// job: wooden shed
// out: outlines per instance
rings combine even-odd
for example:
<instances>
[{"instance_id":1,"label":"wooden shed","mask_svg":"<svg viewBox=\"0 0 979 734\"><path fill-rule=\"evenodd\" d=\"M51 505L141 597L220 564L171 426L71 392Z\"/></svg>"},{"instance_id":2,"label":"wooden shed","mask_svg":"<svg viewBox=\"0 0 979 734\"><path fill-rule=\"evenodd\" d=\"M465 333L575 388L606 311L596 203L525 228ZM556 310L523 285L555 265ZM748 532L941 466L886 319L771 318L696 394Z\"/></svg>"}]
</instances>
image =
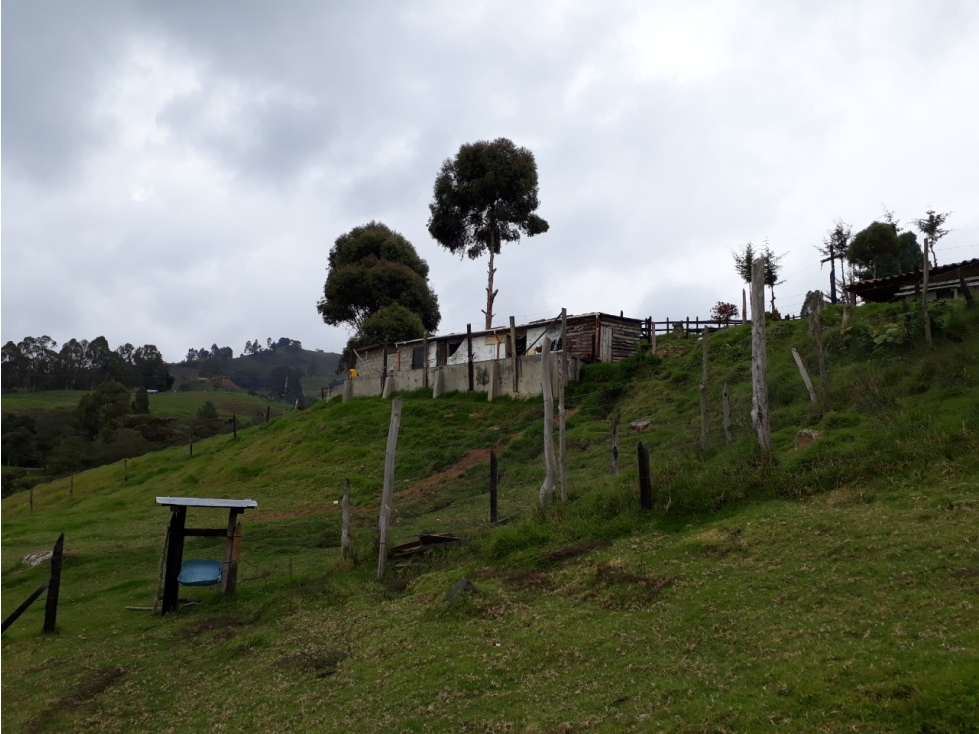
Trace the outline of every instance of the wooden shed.
<instances>
[{"instance_id":1,"label":"wooden shed","mask_svg":"<svg viewBox=\"0 0 979 734\"><path fill-rule=\"evenodd\" d=\"M898 302L903 300L920 298L923 279L921 269L912 272L891 276L854 282L845 286L846 290L867 302ZM965 288L969 288L974 294L979 290L979 257L966 261L938 266L929 270L928 296L930 300L963 298L965 294Z\"/></svg>"}]
</instances>

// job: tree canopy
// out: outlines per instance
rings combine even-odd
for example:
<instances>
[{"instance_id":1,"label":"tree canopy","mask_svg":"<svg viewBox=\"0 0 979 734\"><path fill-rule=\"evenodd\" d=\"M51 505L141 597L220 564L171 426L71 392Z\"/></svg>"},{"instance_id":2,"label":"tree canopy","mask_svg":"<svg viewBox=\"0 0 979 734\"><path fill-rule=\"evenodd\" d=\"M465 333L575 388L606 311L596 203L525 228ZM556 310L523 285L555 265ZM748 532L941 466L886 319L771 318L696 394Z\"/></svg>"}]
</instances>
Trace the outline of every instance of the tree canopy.
<instances>
[{"instance_id":1,"label":"tree canopy","mask_svg":"<svg viewBox=\"0 0 979 734\"><path fill-rule=\"evenodd\" d=\"M329 255L329 272L324 287L324 296L316 306L325 323L335 326L347 325L359 332L366 320L381 309L397 304L416 315L426 330L435 331L441 319L437 297L428 283L428 266L408 240L382 223L373 221L338 237Z\"/></svg>"},{"instance_id":2,"label":"tree canopy","mask_svg":"<svg viewBox=\"0 0 979 734\"><path fill-rule=\"evenodd\" d=\"M492 327L493 305L497 291L493 289L494 256L500 253L502 243L516 241L523 235L530 237L549 231L549 224L534 212L539 207L537 166L532 152L504 138L491 141L479 141L462 145L455 157L444 161L435 180L428 229L433 238L452 253L476 259L488 252L490 256L487 293L486 328Z\"/></svg>"}]
</instances>

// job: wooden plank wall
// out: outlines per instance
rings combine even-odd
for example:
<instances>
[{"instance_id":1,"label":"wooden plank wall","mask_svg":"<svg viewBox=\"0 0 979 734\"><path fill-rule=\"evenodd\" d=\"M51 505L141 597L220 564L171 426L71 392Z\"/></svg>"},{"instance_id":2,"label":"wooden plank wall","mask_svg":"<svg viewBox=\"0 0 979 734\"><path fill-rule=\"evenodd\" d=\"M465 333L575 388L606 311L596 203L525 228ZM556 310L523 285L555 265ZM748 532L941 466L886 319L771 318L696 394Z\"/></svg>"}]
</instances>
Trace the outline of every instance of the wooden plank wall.
<instances>
[{"instance_id":1,"label":"wooden plank wall","mask_svg":"<svg viewBox=\"0 0 979 734\"><path fill-rule=\"evenodd\" d=\"M603 319L603 325L612 326L612 362L623 361L637 352L641 336L641 323L622 322L610 319Z\"/></svg>"}]
</instances>

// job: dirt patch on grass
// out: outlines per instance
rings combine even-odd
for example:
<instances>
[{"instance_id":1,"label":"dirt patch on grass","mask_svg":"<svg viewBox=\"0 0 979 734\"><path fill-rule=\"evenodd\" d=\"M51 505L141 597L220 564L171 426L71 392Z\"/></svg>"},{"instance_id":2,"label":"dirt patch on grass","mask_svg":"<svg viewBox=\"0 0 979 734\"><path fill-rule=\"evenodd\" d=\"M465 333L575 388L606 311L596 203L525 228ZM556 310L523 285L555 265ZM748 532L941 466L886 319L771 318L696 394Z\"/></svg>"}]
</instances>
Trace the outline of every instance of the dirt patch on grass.
<instances>
[{"instance_id":1,"label":"dirt patch on grass","mask_svg":"<svg viewBox=\"0 0 979 734\"><path fill-rule=\"evenodd\" d=\"M655 592L674 584L676 579L670 576L652 577L627 571L622 562L614 560L608 563L599 565L596 569L596 579L599 584L607 586L619 584L640 584Z\"/></svg>"},{"instance_id":2,"label":"dirt patch on grass","mask_svg":"<svg viewBox=\"0 0 979 734\"><path fill-rule=\"evenodd\" d=\"M328 677L336 673L339 665L348 656L343 650L312 648L294 653L283 658L279 662L280 666L297 669L303 672L314 673L320 678Z\"/></svg>"},{"instance_id":3,"label":"dirt patch on grass","mask_svg":"<svg viewBox=\"0 0 979 734\"><path fill-rule=\"evenodd\" d=\"M607 540L598 540L589 542L576 544L551 551L545 554L541 559L546 563L557 563L603 548L610 546L611 542Z\"/></svg>"},{"instance_id":4,"label":"dirt patch on grass","mask_svg":"<svg viewBox=\"0 0 979 734\"><path fill-rule=\"evenodd\" d=\"M545 591L549 590L554 586L551 578L548 574L540 572L528 572L526 573L512 575L504 578L502 583L511 588L526 591Z\"/></svg>"},{"instance_id":5,"label":"dirt patch on grass","mask_svg":"<svg viewBox=\"0 0 979 734\"><path fill-rule=\"evenodd\" d=\"M483 448L470 450L458 461L445 469L416 482L405 489L396 493L402 500L419 501L430 499L438 495L437 489L442 485L460 478L462 474L475 465L489 462L491 451L500 449Z\"/></svg>"},{"instance_id":6,"label":"dirt patch on grass","mask_svg":"<svg viewBox=\"0 0 979 734\"><path fill-rule=\"evenodd\" d=\"M112 666L97 671L93 674L86 676L85 680L76 685L71 694L60 699L50 706L29 719L22 730L27 734L38 734L45 731L64 731L62 727L58 726L58 719L63 715L75 709L82 708L106 690L120 681L125 675L127 671L121 666Z\"/></svg>"}]
</instances>

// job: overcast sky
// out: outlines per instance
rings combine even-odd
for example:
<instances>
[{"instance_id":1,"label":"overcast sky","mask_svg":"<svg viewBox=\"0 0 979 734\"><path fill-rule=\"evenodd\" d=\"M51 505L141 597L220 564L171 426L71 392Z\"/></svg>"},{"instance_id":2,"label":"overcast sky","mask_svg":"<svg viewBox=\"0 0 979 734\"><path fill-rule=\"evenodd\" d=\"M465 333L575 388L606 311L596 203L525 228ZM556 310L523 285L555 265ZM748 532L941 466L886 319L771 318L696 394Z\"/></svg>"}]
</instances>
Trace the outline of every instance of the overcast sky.
<instances>
[{"instance_id":1,"label":"overcast sky","mask_svg":"<svg viewBox=\"0 0 979 734\"><path fill-rule=\"evenodd\" d=\"M551 224L549 233L506 246L497 261L497 322L599 310L655 319L705 316L718 299L740 304L741 285L730 252L750 240L786 254L777 305L783 313L797 312L807 289L829 287L814 248L839 216L858 230L880 216L884 204L906 225L930 208L953 212L938 254L941 263L979 256L979 4L975 2L505 2L150 2L5 0L2 5L2 341L47 333L60 343L72 337L158 345L168 360L180 360L189 346L231 345L237 354L248 339L287 336L328 351L340 351L348 333L323 324L315 309L326 275L327 254L337 236L374 218L404 234L428 262L443 316L442 333L481 325L487 262L460 260L435 244L426 228L435 174L462 143L505 136L535 152L540 176L540 214Z\"/></svg>"}]
</instances>

